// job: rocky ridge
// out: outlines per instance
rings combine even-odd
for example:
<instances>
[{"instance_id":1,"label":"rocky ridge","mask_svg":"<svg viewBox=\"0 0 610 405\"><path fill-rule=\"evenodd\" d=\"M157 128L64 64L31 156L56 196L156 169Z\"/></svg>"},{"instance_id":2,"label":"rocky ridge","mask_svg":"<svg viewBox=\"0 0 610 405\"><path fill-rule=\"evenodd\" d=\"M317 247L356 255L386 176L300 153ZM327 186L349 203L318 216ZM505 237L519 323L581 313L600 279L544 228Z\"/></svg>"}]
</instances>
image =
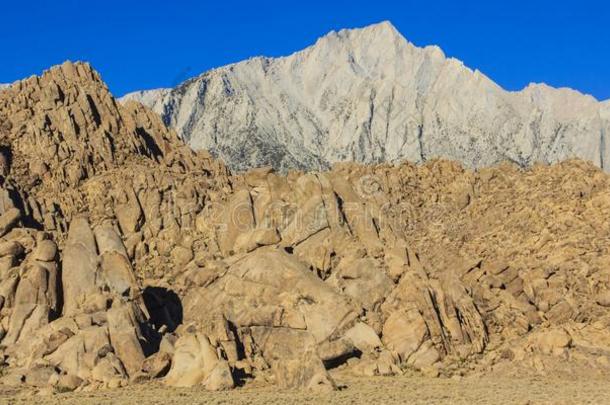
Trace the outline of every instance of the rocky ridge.
<instances>
[{"instance_id":1,"label":"rocky ridge","mask_svg":"<svg viewBox=\"0 0 610 405\"><path fill-rule=\"evenodd\" d=\"M339 164L324 172L278 174L269 166L234 175L206 153L192 151L150 111L136 103L118 104L94 70L84 63L66 63L0 92L1 185L0 226L0 342L3 384L47 390L84 390L121 386L158 378L171 387L200 385L210 390L228 389L255 381L284 387L332 391L337 385L330 370L368 376L398 375L412 371L440 377L481 373L566 373L607 375L610 371L610 279L608 274L610 229L605 220L610 210L610 177L592 164L574 160L550 166L537 165L527 170L509 164L474 171L448 161L375 165Z\"/></svg>"},{"instance_id":2,"label":"rocky ridge","mask_svg":"<svg viewBox=\"0 0 610 405\"><path fill-rule=\"evenodd\" d=\"M208 71L173 88L138 92L127 95L122 100L136 100L152 108L195 149L205 149L226 162L231 169L239 171L270 164L283 173L289 169L312 170L326 169L336 162L353 161L368 164L403 161L423 162L436 158L456 160L471 168L485 167L509 161L525 167L537 162L548 163L559 162L569 158L581 158L607 170L610 153L606 135L610 130L607 108L592 97L569 89L557 89L541 84L533 84L518 92L506 91L476 69L472 70L456 59L446 57L441 49L435 46L420 48L407 41L388 21L359 29L334 31L321 38L312 46L286 57L276 58L259 57Z\"/></svg>"}]
</instances>

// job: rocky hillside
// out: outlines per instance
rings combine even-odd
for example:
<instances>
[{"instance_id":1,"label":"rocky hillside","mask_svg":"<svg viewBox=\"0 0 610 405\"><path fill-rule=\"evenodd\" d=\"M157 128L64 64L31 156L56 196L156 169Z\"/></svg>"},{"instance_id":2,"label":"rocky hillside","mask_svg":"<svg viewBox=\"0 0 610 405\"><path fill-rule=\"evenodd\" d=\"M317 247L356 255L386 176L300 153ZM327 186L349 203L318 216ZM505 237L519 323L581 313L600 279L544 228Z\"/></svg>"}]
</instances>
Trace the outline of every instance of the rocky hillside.
<instances>
[{"instance_id":1,"label":"rocky hillside","mask_svg":"<svg viewBox=\"0 0 610 405\"><path fill-rule=\"evenodd\" d=\"M42 387L51 386L59 390L124 384L129 378L147 378L151 373L143 363L146 357L158 352L161 336L153 320L158 313L148 310L160 292L144 283L141 276L151 265L156 273L163 273L170 259L156 252L174 248L176 235L195 226L195 216L214 193L229 186L228 173L222 164L214 161L205 153L195 153L162 124L158 116L136 103L118 104L98 75L89 65L66 63L35 77L14 84L0 94L0 176L2 203L0 207L0 302L1 312L0 329L4 383Z\"/></svg>"},{"instance_id":2,"label":"rocky hillside","mask_svg":"<svg viewBox=\"0 0 610 405\"><path fill-rule=\"evenodd\" d=\"M412 372L441 377L497 373L526 375L537 373L576 375L610 374L610 225L610 177L597 167L579 160L527 169L506 165L474 171L448 161L434 159L424 164L376 165L340 164L325 172L277 174L270 166L234 175L204 152L194 152L153 113L137 103L118 104L94 70L84 63L68 63L16 84L0 94L0 363L2 384L47 391L84 390L127 385L158 378L169 386L200 386L214 391L253 383L318 390L338 388L330 369L360 376L399 375Z\"/></svg>"},{"instance_id":3,"label":"rocky hillside","mask_svg":"<svg viewBox=\"0 0 610 405\"><path fill-rule=\"evenodd\" d=\"M446 57L438 46L419 48L410 43L387 21L364 28L329 33L307 49L283 58L257 58L209 71L174 88L140 92L124 96L151 107L195 149L207 149L237 171L271 164L277 169L322 169L342 160L365 163L396 162L403 160L422 162L438 157L460 161L467 167L482 167L510 161L526 167L536 162L552 163L577 156L605 169L610 158L610 143L605 140L610 130L610 121L595 99L569 89L556 89L543 85L532 84L520 92L505 91L479 71L473 71L455 59Z\"/></svg>"}]
</instances>

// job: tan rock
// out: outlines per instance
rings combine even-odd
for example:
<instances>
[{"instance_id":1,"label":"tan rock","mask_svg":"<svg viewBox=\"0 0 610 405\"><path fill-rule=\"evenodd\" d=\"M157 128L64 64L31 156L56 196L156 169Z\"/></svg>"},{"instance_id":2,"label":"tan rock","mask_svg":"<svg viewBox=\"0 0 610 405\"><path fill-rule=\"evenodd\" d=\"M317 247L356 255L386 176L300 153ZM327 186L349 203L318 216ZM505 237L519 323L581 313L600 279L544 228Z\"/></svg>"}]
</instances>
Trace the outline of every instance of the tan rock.
<instances>
[{"instance_id":1,"label":"tan rock","mask_svg":"<svg viewBox=\"0 0 610 405\"><path fill-rule=\"evenodd\" d=\"M23 246L19 242L15 241L7 241L0 244L0 257L4 257L8 256L13 257L23 254L24 250Z\"/></svg>"},{"instance_id":2,"label":"tan rock","mask_svg":"<svg viewBox=\"0 0 610 405\"><path fill-rule=\"evenodd\" d=\"M384 322L382 337L384 344L391 350L397 353L399 357L402 361L407 361L420 347L423 343L428 333L428 329L424 320L416 310L412 310L407 312L395 312Z\"/></svg>"},{"instance_id":3,"label":"tan rock","mask_svg":"<svg viewBox=\"0 0 610 405\"><path fill-rule=\"evenodd\" d=\"M33 259L41 261L48 262L53 261L56 257L58 251L57 246L53 241L49 240L44 240L39 242L34 253Z\"/></svg>"},{"instance_id":4,"label":"tan rock","mask_svg":"<svg viewBox=\"0 0 610 405\"><path fill-rule=\"evenodd\" d=\"M208 389L213 390L232 388L234 384L231 374L226 363L218 358L216 351L206 336L198 334L189 334L181 337L177 340L171 368L164 381L166 385L174 387L188 387L201 384L204 384Z\"/></svg>"},{"instance_id":5,"label":"tan rock","mask_svg":"<svg viewBox=\"0 0 610 405\"><path fill-rule=\"evenodd\" d=\"M569 347L572 342L571 336L564 330L558 329L554 329L549 331L540 333L537 337L535 343L537 347L542 353L547 354L551 354L556 353L561 350L565 348Z\"/></svg>"},{"instance_id":6,"label":"tan rock","mask_svg":"<svg viewBox=\"0 0 610 405\"><path fill-rule=\"evenodd\" d=\"M194 255L191 249L186 248L182 246L176 246L171 252L172 262L177 266L184 266L190 262L193 259Z\"/></svg>"},{"instance_id":7,"label":"tan rock","mask_svg":"<svg viewBox=\"0 0 610 405\"><path fill-rule=\"evenodd\" d=\"M258 228L251 231L240 234L235 241L234 250L238 253L247 253L252 251L259 247L263 246L274 245L281 241L276 229L270 228Z\"/></svg>"},{"instance_id":8,"label":"tan rock","mask_svg":"<svg viewBox=\"0 0 610 405\"><path fill-rule=\"evenodd\" d=\"M208 309L218 306L213 303L222 303L226 310L223 315L232 323L240 327L257 325L274 326L283 326L282 317L284 310L296 310L302 315L308 330L319 343L357 317L358 309L350 302L308 270L303 264L287 253L267 247L255 250L232 265L219 280L205 288L192 290L183 300L184 313L185 317L205 324L215 314ZM250 304L243 305L244 301Z\"/></svg>"},{"instance_id":9,"label":"tan rock","mask_svg":"<svg viewBox=\"0 0 610 405\"><path fill-rule=\"evenodd\" d=\"M62 283L64 290L64 314L71 314L75 313L85 300L87 296L93 293L97 290L95 283L98 266L97 248L94 235L90 228L87 220L83 218L75 218L70 225L70 230L63 254L63 260Z\"/></svg>"},{"instance_id":10,"label":"tan rock","mask_svg":"<svg viewBox=\"0 0 610 405\"><path fill-rule=\"evenodd\" d=\"M251 170L246 173L245 178L247 184L252 187L262 186L266 185L267 180L267 176L272 173L274 173L274 170L272 166L266 166L264 167L256 168Z\"/></svg>"},{"instance_id":11,"label":"tan rock","mask_svg":"<svg viewBox=\"0 0 610 405\"><path fill-rule=\"evenodd\" d=\"M326 371L322 362L315 349L315 341L312 335L306 331L292 330L285 328L276 328L254 327L253 332L253 340L261 350L263 358L270 365L274 375L276 384L284 388L306 388L321 391L331 391L337 388L335 383Z\"/></svg>"},{"instance_id":12,"label":"tan rock","mask_svg":"<svg viewBox=\"0 0 610 405\"><path fill-rule=\"evenodd\" d=\"M235 241L240 234L248 232L255 226L251 197L248 190L240 190L233 195L223 214L223 221L219 226L219 245L224 255L228 255L234 248Z\"/></svg>"},{"instance_id":13,"label":"tan rock","mask_svg":"<svg viewBox=\"0 0 610 405\"><path fill-rule=\"evenodd\" d=\"M606 307L610 307L610 290L608 290L599 293L596 298L596 302L600 305Z\"/></svg>"},{"instance_id":14,"label":"tan rock","mask_svg":"<svg viewBox=\"0 0 610 405\"><path fill-rule=\"evenodd\" d=\"M371 352L378 348L382 347L383 345L379 337L371 327L362 322L357 322L354 326L346 331L344 335L345 338L352 342L353 345L362 352Z\"/></svg>"},{"instance_id":15,"label":"tan rock","mask_svg":"<svg viewBox=\"0 0 610 405\"><path fill-rule=\"evenodd\" d=\"M67 374L62 374L64 375L60 375L56 385L60 391L73 391L83 384L83 380L76 376Z\"/></svg>"},{"instance_id":16,"label":"tan rock","mask_svg":"<svg viewBox=\"0 0 610 405\"><path fill-rule=\"evenodd\" d=\"M428 367L440 360L440 355L437 349L433 346L431 341L426 341L411 355L407 361L407 364L417 369L421 369L425 367Z\"/></svg>"},{"instance_id":17,"label":"tan rock","mask_svg":"<svg viewBox=\"0 0 610 405\"><path fill-rule=\"evenodd\" d=\"M361 303L364 308L371 310L380 304L390 292L394 286L393 282L384 272L380 264L373 259L369 258L363 258L352 261L348 260L339 264L338 267L329 279L328 282L356 301Z\"/></svg>"},{"instance_id":18,"label":"tan rock","mask_svg":"<svg viewBox=\"0 0 610 405\"><path fill-rule=\"evenodd\" d=\"M108 313L109 336L115 351L125 368L129 376L133 375L140 370L145 357L140 341L140 334L139 327L141 315L137 313L133 306L120 303L116 300Z\"/></svg>"},{"instance_id":19,"label":"tan rock","mask_svg":"<svg viewBox=\"0 0 610 405\"><path fill-rule=\"evenodd\" d=\"M8 233L17 223L21 217L21 212L16 208L11 208L0 215L0 237Z\"/></svg>"},{"instance_id":20,"label":"tan rock","mask_svg":"<svg viewBox=\"0 0 610 405\"><path fill-rule=\"evenodd\" d=\"M171 366L172 361L172 357L170 353L160 350L160 351L145 359L142 365L142 370L152 378L159 378L165 376L168 372Z\"/></svg>"}]
</instances>

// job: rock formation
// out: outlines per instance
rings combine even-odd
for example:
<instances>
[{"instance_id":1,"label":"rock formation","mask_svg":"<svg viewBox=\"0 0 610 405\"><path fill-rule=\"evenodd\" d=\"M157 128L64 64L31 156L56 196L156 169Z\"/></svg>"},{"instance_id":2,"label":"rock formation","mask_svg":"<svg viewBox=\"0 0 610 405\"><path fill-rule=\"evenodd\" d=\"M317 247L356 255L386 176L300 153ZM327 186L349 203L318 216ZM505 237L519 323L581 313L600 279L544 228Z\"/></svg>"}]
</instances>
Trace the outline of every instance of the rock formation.
<instances>
[{"instance_id":1,"label":"rock formation","mask_svg":"<svg viewBox=\"0 0 610 405\"><path fill-rule=\"evenodd\" d=\"M610 373L610 301L609 250L610 177L592 164L577 160L526 169L510 164L475 171L446 160L365 166L352 163L337 164L328 171L279 173L267 166L234 175L205 152L194 152L150 110L136 103L118 104L95 71L83 63L68 63L16 84L0 94L0 355L3 384L61 390L86 390L160 379L168 386L200 386L210 390L226 390L255 380L287 388L336 390L332 369L367 376L396 375L413 371L438 377L497 371L511 373Z\"/></svg>"},{"instance_id":2,"label":"rock formation","mask_svg":"<svg viewBox=\"0 0 610 405\"><path fill-rule=\"evenodd\" d=\"M205 149L226 162L234 170L244 170L269 164L282 171L290 169L312 170L327 169L335 162L352 161L370 164L402 161L423 162L437 157L456 160L471 168L483 167L509 161L525 167L537 162L550 163L572 158L581 158L607 170L610 157L610 143L606 140L610 127L607 108L593 98L569 89L555 89L543 84L532 84L520 92L507 92L477 70L473 71L454 58L447 58L437 46L419 48L410 43L387 21L366 28L331 32L306 49L283 58L259 57L206 72L173 88L139 92L125 96L123 100L137 100L153 109L195 149Z\"/></svg>"},{"instance_id":3,"label":"rock formation","mask_svg":"<svg viewBox=\"0 0 610 405\"><path fill-rule=\"evenodd\" d=\"M195 228L194 213L201 209L207 196L228 185L228 173L222 164L212 161L207 154L193 152L162 124L157 116L134 102L123 107L117 103L94 70L85 64L66 63L35 77L16 83L0 95L0 162L3 201L0 219L0 234L2 241L2 344L7 371L4 382L40 386L51 385L60 389L124 385L127 381L160 376L170 367L158 364L168 359L158 352L162 338L155 323L159 315L149 313L147 292L138 275L146 274L147 264L155 265L160 258L149 256L149 244L168 246L173 252L177 247L172 239L181 228Z\"/></svg>"}]
</instances>

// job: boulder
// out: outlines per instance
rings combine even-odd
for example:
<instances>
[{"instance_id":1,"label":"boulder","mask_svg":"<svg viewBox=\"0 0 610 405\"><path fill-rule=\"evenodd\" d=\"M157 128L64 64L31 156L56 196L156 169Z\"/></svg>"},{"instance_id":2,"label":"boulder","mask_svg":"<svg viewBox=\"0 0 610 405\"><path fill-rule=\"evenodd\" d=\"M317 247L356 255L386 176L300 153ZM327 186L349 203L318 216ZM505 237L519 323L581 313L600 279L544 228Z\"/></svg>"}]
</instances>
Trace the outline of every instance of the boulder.
<instances>
[{"instance_id":1,"label":"boulder","mask_svg":"<svg viewBox=\"0 0 610 405\"><path fill-rule=\"evenodd\" d=\"M322 342L338 330L345 327L357 317L359 310L356 306L308 270L303 264L287 253L273 248L261 248L243 257L232 265L223 275L206 287L189 291L183 301L185 318L202 323L207 322L219 312L230 322L238 327L261 326L279 326L297 329L306 328L317 342Z\"/></svg>"},{"instance_id":2,"label":"boulder","mask_svg":"<svg viewBox=\"0 0 610 405\"><path fill-rule=\"evenodd\" d=\"M141 343L140 324L144 323L143 316L134 305L123 303L116 299L112 307L108 312L108 324L109 336L115 351L125 368L129 376L135 375L140 370L145 357Z\"/></svg>"},{"instance_id":3,"label":"boulder","mask_svg":"<svg viewBox=\"0 0 610 405\"><path fill-rule=\"evenodd\" d=\"M277 244L281 241L276 229L272 228L258 228L251 231L240 234L235 241L234 249L236 253L248 253L260 247Z\"/></svg>"},{"instance_id":4,"label":"boulder","mask_svg":"<svg viewBox=\"0 0 610 405\"><path fill-rule=\"evenodd\" d=\"M206 389L213 390L229 389L235 385L229 368L225 360L219 359L216 350L211 344L208 338L204 335L196 333L191 333L181 336L176 342L175 349L170 370L164 380L165 385L176 387L189 387L197 385L203 385Z\"/></svg>"},{"instance_id":5,"label":"boulder","mask_svg":"<svg viewBox=\"0 0 610 405\"><path fill-rule=\"evenodd\" d=\"M396 353L401 360L406 362L421 346L429 334L426 323L420 314L415 308L408 311L397 311L391 314L385 322L383 327L382 338L386 347Z\"/></svg>"},{"instance_id":6,"label":"boulder","mask_svg":"<svg viewBox=\"0 0 610 405\"><path fill-rule=\"evenodd\" d=\"M271 367L276 383L283 388L305 388L320 391L331 391L336 389L336 385L331 377L327 372L321 360L316 351L316 343L314 338L309 332L285 328L252 327L252 334L253 341L261 351L261 355Z\"/></svg>"},{"instance_id":7,"label":"boulder","mask_svg":"<svg viewBox=\"0 0 610 405\"><path fill-rule=\"evenodd\" d=\"M371 352L384 346L379 337L375 332L373 328L362 322L358 322L344 333L344 338L348 340L359 350L364 353Z\"/></svg>"},{"instance_id":8,"label":"boulder","mask_svg":"<svg viewBox=\"0 0 610 405\"><path fill-rule=\"evenodd\" d=\"M57 246L54 241L48 240L41 240L37 245L36 249L33 254L33 259L45 262L50 262L55 260L58 250Z\"/></svg>"},{"instance_id":9,"label":"boulder","mask_svg":"<svg viewBox=\"0 0 610 405\"><path fill-rule=\"evenodd\" d=\"M565 330L559 329L552 329L554 330L544 331L539 333L533 337L533 345L544 354L552 354L563 353L563 350L571 345L572 339L570 335Z\"/></svg>"},{"instance_id":10,"label":"boulder","mask_svg":"<svg viewBox=\"0 0 610 405\"><path fill-rule=\"evenodd\" d=\"M171 366L172 362L172 355L165 351L160 351L146 358L143 362L141 367L143 372L147 374L151 378L157 378L164 377L168 372Z\"/></svg>"},{"instance_id":11,"label":"boulder","mask_svg":"<svg viewBox=\"0 0 610 405\"><path fill-rule=\"evenodd\" d=\"M368 257L360 259L341 261L327 282L335 287L344 294L348 295L355 301L361 303L362 307L370 311L378 307L394 287L394 283L386 274L379 263L373 259Z\"/></svg>"},{"instance_id":12,"label":"boulder","mask_svg":"<svg viewBox=\"0 0 610 405\"><path fill-rule=\"evenodd\" d=\"M0 243L0 257L5 257L7 256L12 257L21 256L24 252L24 248L18 241L11 240L4 242Z\"/></svg>"},{"instance_id":13,"label":"boulder","mask_svg":"<svg viewBox=\"0 0 610 405\"><path fill-rule=\"evenodd\" d=\"M72 221L63 254L62 279L62 283L64 291L64 315L70 315L76 313L83 305L88 296L89 296L97 291L96 283L96 279L99 263L95 238L87 220L81 217L77 217Z\"/></svg>"},{"instance_id":14,"label":"boulder","mask_svg":"<svg viewBox=\"0 0 610 405\"><path fill-rule=\"evenodd\" d=\"M235 242L239 235L248 232L255 227L255 223L251 195L246 189L242 189L233 194L222 215L222 222L218 223L219 231L218 229L219 236L218 241L220 248L224 255L228 255L233 251Z\"/></svg>"},{"instance_id":15,"label":"boulder","mask_svg":"<svg viewBox=\"0 0 610 405\"><path fill-rule=\"evenodd\" d=\"M17 223L21 218L21 213L19 209L15 208L11 208L0 215L0 237L6 235Z\"/></svg>"}]
</instances>

